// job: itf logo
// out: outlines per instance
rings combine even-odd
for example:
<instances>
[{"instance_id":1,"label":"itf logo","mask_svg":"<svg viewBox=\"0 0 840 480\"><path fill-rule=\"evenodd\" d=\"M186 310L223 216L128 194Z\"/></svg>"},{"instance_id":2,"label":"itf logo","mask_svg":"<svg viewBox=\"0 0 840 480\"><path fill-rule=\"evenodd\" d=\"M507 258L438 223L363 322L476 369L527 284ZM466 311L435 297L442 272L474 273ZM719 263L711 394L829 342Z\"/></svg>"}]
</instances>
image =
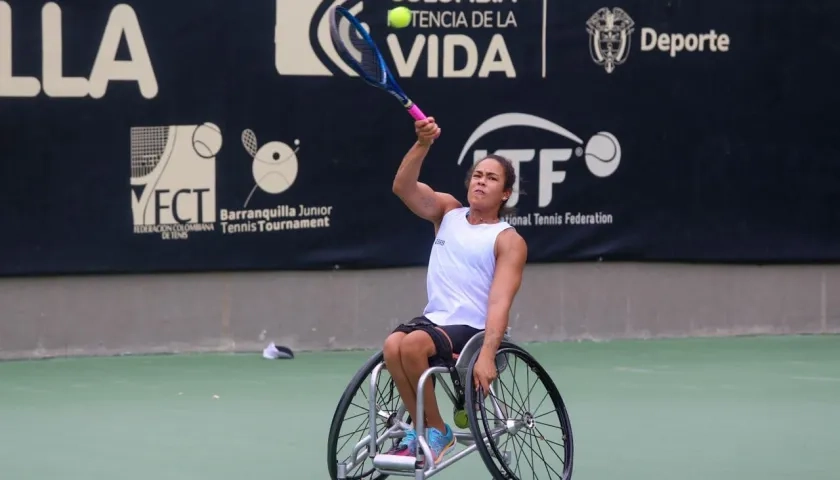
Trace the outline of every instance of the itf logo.
<instances>
[{"instance_id":1,"label":"itf logo","mask_svg":"<svg viewBox=\"0 0 840 480\"><path fill-rule=\"evenodd\" d=\"M481 140L484 144L502 141L509 144L520 136L515 133L499 134L501 130L511 129L515 131L524 127L545 131L558 138L544 137L538 145L525 145L521 148L497 149L491 152L505 157L512 161L517 177L507 205L514 206L520 201L519 182L523 168L536 173L537 183L537 200L536 209L531 206L525 206L526 214L509 216L504 219L515 226L548 226L608 224L614 221L612 213L597 211L584 212L568 211L557 211L552 205L555 187L566 180L569 163L575 158L583 158L590 173L601 180L612 175L618 170L622 155L621 146L615 135L606 131L597 132L586 141L563 127L547 119L524 113L512 112L495 115L479 125L467 140L458 157L459 166L467 159L472 150L472 164L477 163L488 155L489 150L475 147ZM491 134L493 139L488 142L485 138Z\"/></svg>"},{"instance_id":2,"label":"itf logo","mask_svg":"<svg viewBox=\"0 0 840 480\"><path fill-rule=\"evenodd\" d=\"M186 239L190 231L213 231L216 218L216 186L215 157L222 145L222 135L218 126L210 123L200 125L137 127L131 128L131 181L134 234L159 233L163 239Z\"/></svg>"}]
</instances>

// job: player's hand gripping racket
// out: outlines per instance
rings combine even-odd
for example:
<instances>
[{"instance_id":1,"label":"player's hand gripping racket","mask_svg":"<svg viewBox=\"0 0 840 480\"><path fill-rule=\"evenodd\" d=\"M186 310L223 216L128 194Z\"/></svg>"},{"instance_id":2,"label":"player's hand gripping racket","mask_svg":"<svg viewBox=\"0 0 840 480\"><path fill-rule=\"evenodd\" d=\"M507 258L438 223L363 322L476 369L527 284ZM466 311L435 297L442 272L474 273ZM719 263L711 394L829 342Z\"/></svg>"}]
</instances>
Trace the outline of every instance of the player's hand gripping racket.
<instances>
[{"instance_id":1,"label":"player's hand gripping racket","mask_svg":"<svg viewBox=\"0 0 840 480\"><path fill-rule=\"evenodd\" d=\"M424 120L426 116L407 96L394 79L374 41L358 19L344 7L338 6L333 8L330 17L330 33L332 41L338 53L357 74L367 83L386 91L398 99L415 120Z\"/></svg>"}]
</instances>

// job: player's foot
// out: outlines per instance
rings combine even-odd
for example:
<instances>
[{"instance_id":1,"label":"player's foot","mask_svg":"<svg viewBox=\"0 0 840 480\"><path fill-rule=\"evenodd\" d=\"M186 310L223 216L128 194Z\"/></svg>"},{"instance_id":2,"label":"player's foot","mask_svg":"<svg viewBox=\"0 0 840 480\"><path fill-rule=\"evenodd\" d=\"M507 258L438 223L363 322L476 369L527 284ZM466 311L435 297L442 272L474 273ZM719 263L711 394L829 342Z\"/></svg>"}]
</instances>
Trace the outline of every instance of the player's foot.
<instances>
[{"instance_id":1,"label":"player's foot","mask_svg":"<svg viewBox=\"0 0 840 480\"><path fill-rule=\"evenodd\" d=\"M399 444L395 445L392 449L387 452L388 455L407 456L414 456L416 451L417 441L416 431L412 428L406 430L403 438Z\"/></svg>"},{"instance_id":2,"label":"player's foot","mask_svg":"<svg viewBox=\"0 0 840 480\"><path fill-rule=\"evenodd\" d=\"M455 437L453 432L447 423L445 426L445 434L434 428L428 428L428 434L429 446L432 452L434 464L438 464L446 454L450 452L455 445Z\"/></svg>"}]
</instances>

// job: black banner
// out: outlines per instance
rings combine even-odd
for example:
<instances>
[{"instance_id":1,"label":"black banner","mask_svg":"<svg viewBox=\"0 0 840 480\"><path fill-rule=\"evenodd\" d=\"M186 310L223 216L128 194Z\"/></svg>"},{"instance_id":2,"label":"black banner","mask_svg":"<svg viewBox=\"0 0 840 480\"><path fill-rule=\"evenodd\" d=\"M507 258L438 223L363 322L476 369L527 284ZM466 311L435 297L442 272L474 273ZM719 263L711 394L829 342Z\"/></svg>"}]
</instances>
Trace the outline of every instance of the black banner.
<instances>
[{"instance_id":1,"label":"black banner","mask_svg":"<svg viewBox=\"0 0 840 480\"><path fill-rule=\"evenodd\" d=\"M518 212L508 219L528 239L530 261L627 260L758 262L832 261L840 259L840 175L835 108L840 99L831 70L840 53L833 37L840 28L840 3L702 0L609 4L544 0L432 0L384 1L256 0L247 2L143 0L124 4L102 0L0 2L0 178L1 274L389 267L425 264L434 235L430 224L414 216L391 192L391 182L403 155L414 141L413 121L394 99L352 77L329 44L327 10L331 5L345 4L367 24L403 89L444 131L425 162L420 180L465 200L464 178L471 163L487 153L498 152L516 161L521 179L510 202ZM387 9L402 5L413 9L413 24L401 30L387 27Z\"/></svg>"}]
</instances>

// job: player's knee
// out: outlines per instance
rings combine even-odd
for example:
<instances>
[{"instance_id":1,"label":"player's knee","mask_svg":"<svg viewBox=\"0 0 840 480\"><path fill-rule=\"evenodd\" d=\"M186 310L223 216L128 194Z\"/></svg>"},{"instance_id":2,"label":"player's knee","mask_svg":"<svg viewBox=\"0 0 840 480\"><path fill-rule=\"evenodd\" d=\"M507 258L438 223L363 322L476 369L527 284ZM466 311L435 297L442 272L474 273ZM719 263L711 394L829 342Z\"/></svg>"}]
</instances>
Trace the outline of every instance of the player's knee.
<instances>
[{"instance_id":1,"label":"player's knee","mask_svg":"<svg viewBox=\"0 0 840 480\"><path fill-rule=\"evenodd\" d=\"M390 363L401 360L401 343L406 335L405 333L397 332L388 336L385 341L383 347L383 355L386 363Z\"/></svg>"},{"instance_id":2,"label":"player's knee","mask_svg":"<svg viewBox=\"0 0 840 480\"><path fill-rule=\"evenodd\" d=\"M400 353L403 359L425 358L434 354L435 348L434 343L430 335L424 331L418 330L407 335L400 341Z\"/></svg>"}]
</instances>

